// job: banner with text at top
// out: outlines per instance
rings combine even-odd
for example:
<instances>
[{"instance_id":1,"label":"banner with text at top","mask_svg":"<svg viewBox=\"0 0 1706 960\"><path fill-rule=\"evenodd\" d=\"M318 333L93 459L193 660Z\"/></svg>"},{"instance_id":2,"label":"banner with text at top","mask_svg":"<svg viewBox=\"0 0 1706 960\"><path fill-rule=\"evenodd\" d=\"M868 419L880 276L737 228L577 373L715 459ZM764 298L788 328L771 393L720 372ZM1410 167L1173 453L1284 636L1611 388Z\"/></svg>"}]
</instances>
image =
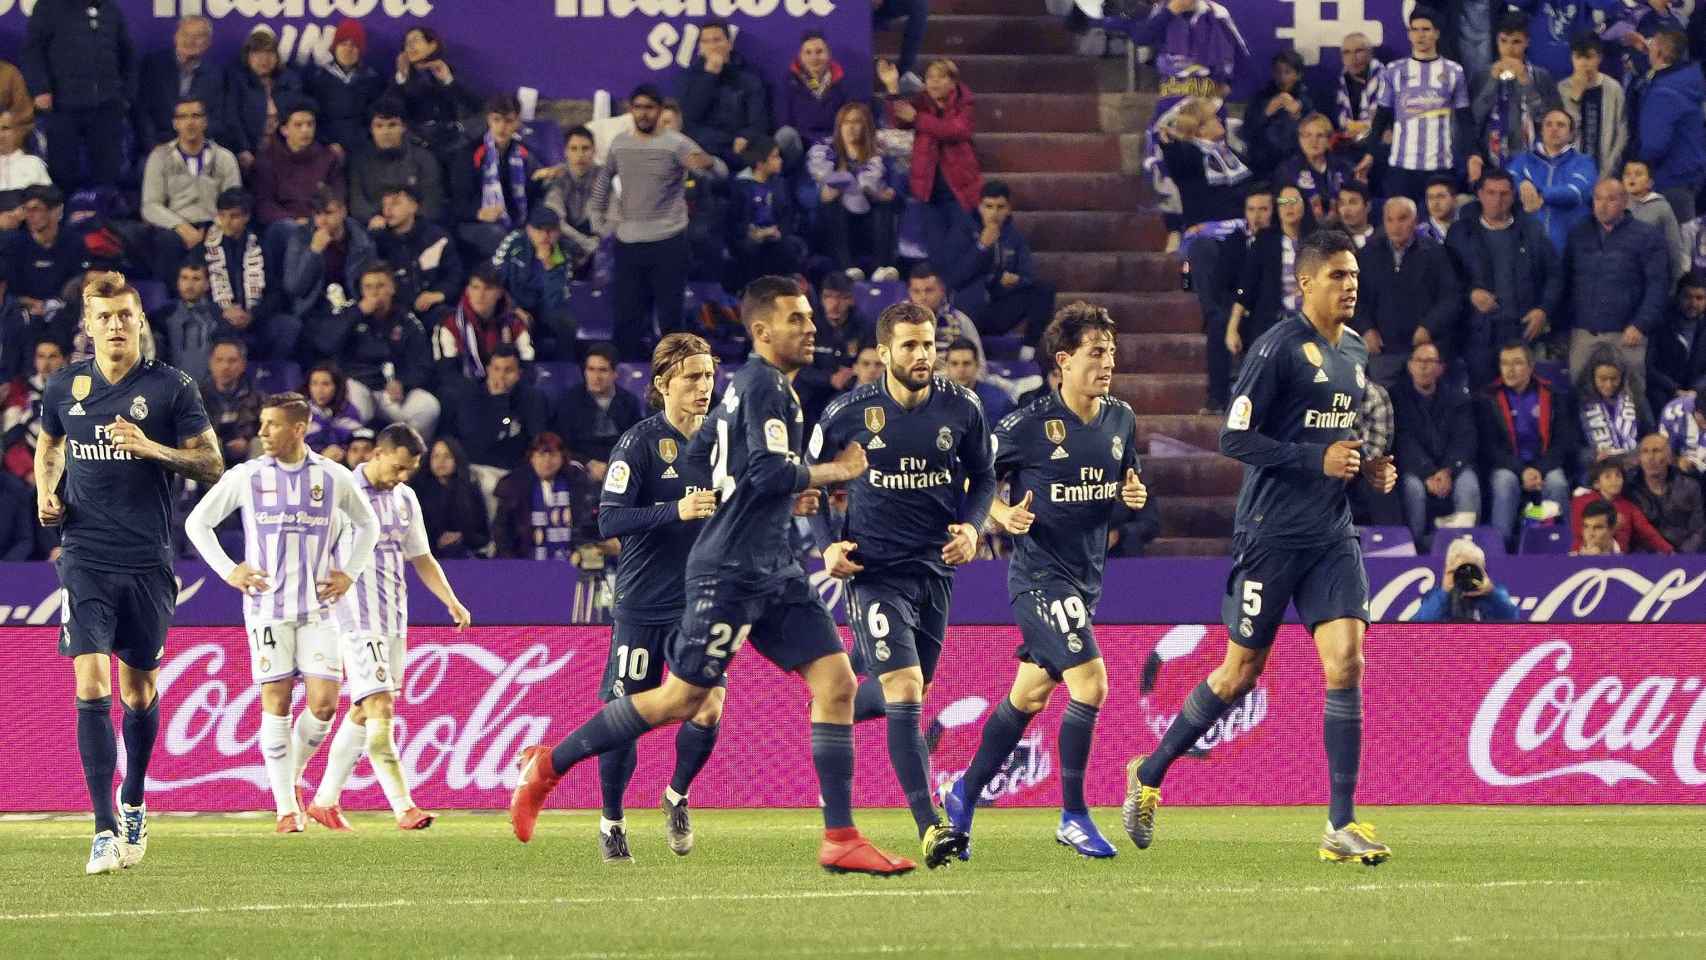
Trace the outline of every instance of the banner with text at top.
<instances>
[{"instance_id":1,"label":"banner with text at top","mask_svg":"<svg viewBox=\"0 0 1706 960\"><path fill-rule=\"evenodd\" d=\"M444 38L446 59L459 80L481 95L533 86L546 98L590 98L595 90L608 89L619 102L640 82L654 82L673 93L673 76L689 65L696 54L699 26L710 20L725 20L735 29L735 51L766 76L773 89L784 77L805 30L823 31L830 39L834 56L846 68L849 91L871 89L871 9L864 0L115 0L125 15L136 51L170 50L178 17L202 14L214 23L213 62L232 63L245 38L257 27L270 28L279 38L281 55L290 66L329 62L335 26L346 17L362 23L367 35L367 61L389 77L406 32L416 25L432 27ZM0 58L16 62L23 48L27 18L38 0L0 0Z\"/></svg>"}]
</instances>

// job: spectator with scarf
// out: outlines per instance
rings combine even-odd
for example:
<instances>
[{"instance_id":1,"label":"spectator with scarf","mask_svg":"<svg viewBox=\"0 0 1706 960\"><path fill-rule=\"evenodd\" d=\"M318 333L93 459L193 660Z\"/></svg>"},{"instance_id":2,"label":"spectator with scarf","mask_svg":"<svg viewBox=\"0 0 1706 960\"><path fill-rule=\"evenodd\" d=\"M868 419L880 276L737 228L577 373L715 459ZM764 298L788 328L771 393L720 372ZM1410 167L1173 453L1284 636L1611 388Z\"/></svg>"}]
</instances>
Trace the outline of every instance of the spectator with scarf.
<instances>
[{"instance_id":1,"label":"spectator with scarf","mask_svg":"<svg viewBox=\"0 0 1706 960\"><path fill-rule=\"evenodd\" d=\"M481 141L468 145L450 171L450 181L459 239L470 249L470 259L489 259L506 235L527 222L529 210L540 203L543 187L538 162L520 139L520 104L512 94L491 97L486 106L487 131Z\"/></svg>"},{"instance_id":2,"label":"spectator with scarf","mask_svg":"<svg viewBox=\"0 0 1706 960\"><path fill-rule=\"evenodd\" d=\"M874 119L868 106L860 101L843 105L835 116L833 138L810 147L805 170L817 186L820 250L829 256L836 271L856 270L862 275L893 267L895 248L893 203L897 192L886 183L883 158L876 148Z\"/></svg>"},{"instance_id":3,"label":"spectator with scarf","mask_svg":"<svg viewBox=\"0 0 1706 960\"><path fill-rule=\"evenodd\" d=\"M1275 184L1296 186L1303 194L1314 216L1320 221L1332 214L1334 201L1345 184L1360 179L1350 164L1329 152L1332 140L1332 125L1326 116L1316 113L1307 116L1297 124L1297 148L1284 160L1280 162L1273 178Z\"/></svg>"},{"instance_id":4,"label":"spectator with scarf","mask_svg":"<svg viewBox=\"0 0 1706 960\"><path fill-rule=\"evenodd\" d=\"M214 218L203 239L202 254L212 298L225 320L239 337L258 346L261 325L274 309L279 297L267 273L261 240L251 225L252 199L239 187L223 191L217 198Z\"/></svg>"},{"instance_id":5,"label":"spectator with scarf","mask_svg":"<svg viewBox=\"0 0 1706 960\"><path fill-rule=\"evenodd\" d=\"M1312 95L1303 81L1303 63L1301 55L1292 49L1282 49L1274 54L1271 63L1271 81L1251 98L1244 114L1241 135L1248 149L1250 166L1257 177L1270 176L1299 141L1300 120L1308 113Z\"/></svg>"},{"instance_id":6,"label":"spectator with scarf","mask_svg":"<svg viewBox=\"0 0 1706 960\"><path fill-rule=\"evenodd\" d=\"M843 84L844 69L834 60L823 32L812 30L803 35L796 60L792 63L776 99L776 142L782 147L785 160L799 157L809 148L832 139L837 133L841 111L851 100Z\"/></svg>"},{"instance_id":7,"label":"spectator with scarf","mask_svg":"<svg viewBox=\"0 0 1706 960\"><path fill-rule=\"evenodd\" d=\"M1330 85L1316 93L1322 97L1317 106L1318 111L1328 118L1333 128L1344 136L1346 149L1360 160L1367 152L1363 144L1378 109L1382 63L1374 58L1374 48L1368 36L1360 31L1345 34L1340 46L1341 66ZM1330 93L1331 100L1324 99Z\"/></svg>"},{"instance_id":8,"label":"spectator with scarf","mask_svg":"<svg viewBox=\"0 0 1706 960\"><path fill-rule=\"evenodd\" d=\"M588 525L582 514L597 512L586 492L590 485L580 464L570 462L562 438L547 430L535 436L529 446L526 465L507 474L497 487L497 508L493 528L497 557L542 560L571 560L580 537L576 532Z\"/></svg>"},{"instance_id":9,"label":"spectator with scarf","mask_svg":"<svg viewBox=\"0 0 1706 960\"><path fill-rule=\"evenodd\" d=\"M433 344L441 389L453 390L465 383L484 379L486 365L498 347L514 348L521 363L531 363L535 357L528 316L514 305L504 288L502 277L493 264L483 263L475 267L455 308L444 312L434 330Z\"/></svg>"},{"instance_id":10,"label":"spectator with scarf","mask_svg":"<svg viewBox=\"0 0 1706 960\"><path fill-rule=\"evenodd\" d=\"M1669 441L1680 468L1698 478L1706 469L1706 405L1700 401L1700 390L1706 387L1706 376L1692 385L1691 389L1681 392L1664 407L1660 422L1660 430Z\"/></svg>"},{"instance_id":11,"label":"spectator with scarf","mask_svg":"<svg viewBox=\"0 0 1706 960\"><path fill-rule=\"evenodd\" d=\"M1285 313L1299 308L1300 298L1295 273L1295 254L1302 242L1315 228L1314 219L1296 186L1285 186L1275 192L1276 223L1257 235L1242 264L1237 295L1227 324L1224 341L1228 354L1234 357L1242 355L1245 345L1253 342L1280 319Z\"/></svg>"},{"instance_id":12,"label":"spectator with scarf","mask_svg":"<svg viewBox=\"0 0 1706 960\"><path fill-rule=\"evenodd\" d=\"M1499 22L1497 36L1499 57L1485 73L1470 78L1474 99L1471 107L1479 134L1476 145L1493 163L1502 166L1531 149L1538 140L1540 119L1559 102L1555 79L1546 68L1530 62L1527 57L1529 40L1527 19L1519 14L1512 14Z\"/></svg>"},{"instance_id":13,"label":"spectator with scarf","mask_svg":"<svg viewBox=\"0 0 1706 960\"><path fill-rule=\"evenodd\" d=\"M359 20L345 18L334 30L330 62L310 68L304 79L305 91L320 105L321 119L319 134L321 140L339 149L345 163L367 146L369 116L374 106L387 90L387 82L376 69L362 60L367 48L366 31Z\"/></svg>"},{"instance_id":14,"label":"spectator with scarf","mask_svg":"<svg viewBox=\"0 0 1706 960\"><path fill-rule=\"evenodd\" d=\"M1561 105L1573 120L1574 146L1592 159L1598 172L1619 169L1628 141L1630 123L1625 114L1625 94L1622 85L1600 71L1603 53L1599 38L1587 33L1570 44L1570 59L1573 69L1558 85Z\"/></svg>"},{"instance_id":15,"label":"spectator with scarf","mask_svg":"<svg viewBox=\"0 0 1706 960\"><path fill-rule=\"evenodd\" d=\"M1643 413L1643 406L1633 394L1616 351L1608 345L1601 344L1595 350L1590 360L1586 376L1574 386L1580 403L1580 419L1582 444L1580 452L1584 478L1591 478L1591 465L1613 458L1626 467L1633 465L1640 437L1652 432L1653 424Z\"/></svg>"},{"instance_id":16,"label":"spectator with scarf","mask_svg":"<svg viewBox=\"0 0 1706 960\"><path fill-rule=\"evenodd\" d=\"M1517 185L1518 196L1524 212L1539 221L1557 251L1561 254L1570 230L1591 215L1593 186L1598 177L1593 158L1580 152L1572 145L1574 137L1573 120L1566 110L1555 107L1546 112L1542 121L1540 139L1531 150L1511 158L1507 167Z\"/></svg>"},{"instance_id":17,"label":"spectator with scarf","mask_svg":"<svg viewBox=\"0 0 1706 960\"><path fill-rule=\"evenodd\" d=\"M490 543L490 510L469 474L466 457L455 438L440 437L432 445L426 469L409 482L418 498L434 556L443 559L464 559L481 555Z\"/></svg>"},{"instance_id":18,"label":"spectator with scarf","mask_svg":"<svg viewBox=\"0 0 1706 960\"><path fill-rule=\"evenodd\" d=\"M1234 219L1241 214L1242 192L1237 188L1251 179L1251 171L1226 141L1226 131L1214 100L1194 98L1182 103L1159 133L1163 158L1181 201L1183 229L1207 222Z\"/></svg>"},{"instance_id":19,"label":"spectator with scarf","mask_svg":"<svg viewBox=\"0 0 1706 960\"><path fill-rule=\"evenodd\" d=\"M359 412L348 398L347 379L334 363L322 362L311 369L299 392L309 400L310 420L306 440L309 448L335 462L344 463L346 450L355 430L363 427Z\"/></svg>"}]
</instances>

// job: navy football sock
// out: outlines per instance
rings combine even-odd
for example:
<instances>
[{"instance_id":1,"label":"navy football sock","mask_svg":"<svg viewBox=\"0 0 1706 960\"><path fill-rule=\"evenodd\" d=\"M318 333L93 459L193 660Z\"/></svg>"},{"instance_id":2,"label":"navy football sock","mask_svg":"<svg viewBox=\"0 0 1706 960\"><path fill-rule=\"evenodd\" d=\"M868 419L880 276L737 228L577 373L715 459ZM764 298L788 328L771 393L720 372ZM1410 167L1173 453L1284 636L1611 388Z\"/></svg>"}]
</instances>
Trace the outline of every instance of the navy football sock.
<instances>
[{"instance_id":1,"label":"navy football sock","mask_svg":"<svg viewBox=\"0 0 1706 960\"><path fill-rule=\"evenodd\" d=\"M880 682L877 678L865 678L859 683L854 704L854 724L884 716L886 712L886 698Z\"/></svg>"},{"instance_id":2,"label":"navy football sock","mask_svg":"<svg viewBox=\"0 0 1706 960\"><path fill-rule=\"evenodd\" d=\"M1071 699L1061 722L1059 745L1061 759L1062 807L1065 812L1076 814L1087 814L1084 796L1084 781L1099 708Z\"/></svg>"},{"instance_id":3,"label":"navy football sock","mask_svg":"<svg viewBox=\"0 0 1706 960\"><path fill-rule=\"evenodd\" d=\"M593 717L566 737L553 749L551 759L553 771L560 776L577 763L587 758L625 744L631 744L651 728L638 712L630 698L620 698L607 704Z\"/></svg>"},{"instance_id":4,"label":"navy football sock","mask_svg":"<svg viewBox=\"0 0 1706 960\"><path fill-rule=\"evenodd\" d=\"M852 728L850 724L811 722L811 739L813 762L818 776L823 803L823 816L826 829L849 828L853 826L851 810L851 796L854 771L854 754Z\"/></svg>"},{"instance_id":5,"label":"navy football sock","mask_svg":"<svg viewBox=\"0 0 1706 960\"><path fill-rule=\"evenodd\" d=\"M676 761L669 787L678 795L685 797L689 792L692 783L707 762L718 739L720 724L705 726L691 720L681 725L676 737Z\"/></svg>"},{"instance_id":6,"label":"navy football sock","mask_svg":"<svg viewBox=\"0 0 1706 960\"><path fill-rule=\"evenodd\" d=\"M94 831L118 831L114 808L113 779L116 767L116 741L110 713L111 696L91 700L77 699L77 742L95 822Z\"/></svg>"},{"instance_id":7,"label":"navy football sock","mask_svg":"<svg viewBox=\"0 0 1706 960\"><path fill-rule=\"evenodd\" d=\"M1196 687L1187 698L1179 714L1169 726L1160 743L1139 768L1139 781L1146 786L1159 787L1170 765L1181 755L1191 748L1204 733L1208 731L1230 706L1216 695L1205 680Z\"/></svg>"},{"instance_id":8,"label":"navy football sock","mask_svg":"<svg viewBox=\"0 0 1706 960\"><path fill-rule=\"evenodd\" d=\"M143 710L134 711L126 704L123 720L123 737L127 761L126 775L121 790L121 801L134 807L144 802L146 774L159 728L159 698L157 693L152 703Z\"/></svg>"},{"instance_id":9,"label":"navy football sock","mask_svg":"<svg viewBox=\"0 0 1706 960\"><path fill-rule=\"evenodd\" d=\"M892 767L901 786L921 837L927 828L938 821L929 783L928 760L921 727L922 703L894 703L886 704L887 726L887 745Z\"/></svg>"},{"instance_id":10,"label":"navy football sock","mask_svg":"<svg viewBox=\"0 0 1706 960\"><path fill-rule=\"evenodd\" d=\"M1003 697L995 711L985 723L979 746L964 776L965 796L967 802L975 806L984 789L1016 748L1033 716L1016 708L1009 698Z\"/></svg>"},{"instance_id":11,"label":"navy football sock","mask_svg":"<svg viewBox=\"0 0 1706 960\"><path fill-rule=\"evenodd\" d=\"M623 820L625 791L632 777L637 761L637 751L633 742L606 751L598 755L603 819L617 821Z\"/></svg>"},{"instance_id":12,"label":"navy football sock","mask_svg":"<svg viewBox=\"0 0 1706 960\"><path fill-rule=\"evenodd\" d=\"M1362 709L1360 688L1330 689L1326 691L1324 721L1324 742L1330 775L1330 799L1329 820L1333 829L1339 829L1354 820L1354 796L1359 773L1362 730Z\"/></svg>"}]
</instances>

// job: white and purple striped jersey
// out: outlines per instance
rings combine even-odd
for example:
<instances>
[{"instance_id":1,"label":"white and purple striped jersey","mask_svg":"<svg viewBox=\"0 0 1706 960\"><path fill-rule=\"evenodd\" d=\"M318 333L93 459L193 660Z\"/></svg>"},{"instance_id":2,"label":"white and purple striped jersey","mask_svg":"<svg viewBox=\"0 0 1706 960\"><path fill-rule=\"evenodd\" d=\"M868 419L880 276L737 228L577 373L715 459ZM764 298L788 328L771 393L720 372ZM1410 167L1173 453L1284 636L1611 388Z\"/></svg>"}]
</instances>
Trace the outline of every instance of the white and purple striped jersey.
<instances>
[{"instance_id":1,"label":"white and purple striped jersey","mask_svg":"<svg viewBox=\"0 0 1706 960\"><path fill-rule=\"evenodd\" d=\"M251 627L282 623L307 623L331 620L331 608L318 600L316 584L335 568L357 581L368 567L379 532L378 519L346 468L310 451L302 463L289 468L269 455L232 467L204 497L185 521L186 532L206 562L224 579L238 565L228 557L213 529L234 511L241 511L244 535L244 563L266 574L269 586L261 593L245 592L244 622ZM348 558L334 565L337 514L347 513L355 529Z\"/></svg>"},{"instance_id":2,"label":"white and purple striped jersey","mask_svg":"<svg viewBox=\"0 0 1706 960\"><path fill-rule=\"evenodd\" d=\"M1392 109L1394 134L1388 161L1394 167L1415 171L1449 170L1455 166L1454 135L1455 111L1470 106L1469 92L1463 68L1456 62L1440 57L1425 61L1410 57L1388 64L1382 73L1379 106Z\"/></svg>"},{"instance_id":3,"label":"white and purple striped jersey","mask_svg":"<svg viewBox=\"0 0 1706 960\"><path fill-rule=\"evenodd\" d=\"M403 483L385 491L372 486L363 464L352 471L355 488L376 515L380 531L371 564L334 608L340 631L347 635L377 635L400 640L406 636L408 617L406 570L411 561L430 553L429 541L418 499L412 489ZM355 526L346 516L339 515L336 554L339 563L346 563L355 547Z\"/></svg>"}]
</instances>

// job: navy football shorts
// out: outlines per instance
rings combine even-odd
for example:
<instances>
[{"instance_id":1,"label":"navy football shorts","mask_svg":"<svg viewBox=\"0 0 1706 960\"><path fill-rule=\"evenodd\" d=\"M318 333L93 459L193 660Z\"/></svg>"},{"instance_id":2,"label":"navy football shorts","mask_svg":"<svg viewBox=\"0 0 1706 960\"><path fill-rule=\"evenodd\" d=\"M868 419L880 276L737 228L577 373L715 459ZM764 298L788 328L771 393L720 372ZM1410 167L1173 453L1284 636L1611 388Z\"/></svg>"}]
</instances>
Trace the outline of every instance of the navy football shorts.
<instances>
[{"instance_id":1,"label":"navy football shorts","mask_svg":"<svg viewBox=\"0 0 1706 960\"><path fill-rule=\"evenodd\" d=\"M1327 546L1305 549L1286 549L1262 542L1234 541L1234 562L1223 599L1222 618L1233 642L1251 649L1265 649L1273 643L1288 604L1294 604L1301 621L1312 630L1323 622L1346 618L1368 621L1369 586L1358 539L1352 537Z\"/></svg>"},{"instance_id":2,"label":"navy football shorts","mask_svg":"<svg viewBox=\"0 0 1706 960\"><path fill-rule=\"evenodd\" d=\"M163 566L138 573L89 568L63 559L56 563L62 586L62 621L58 653L69 658L87 654L110 654L136 670L154 670L160 664L175 609L177 584L171 568Z\"/></svg>"},{"instance_id":3,"label":"navy football shorts","mask_svg":"<svg viewBox=\"0 0 1706 960\"><path fill-rule=\"evenodd\" d=\"M600 698L606 702L657 688L663 681L664 668L673 642L680 629L680 621L664 623L633 623L618 619L612 629L609 655L600 687Z\"/></svg>"},{"instance_id":4,"label":"navy football shorts","mask_svg":"<svg viewBox=\"0 0 1706 960\"><path fill-rule=\"evenodd\" d=\"M1023 639L1015 653L1017 659L1042 667L1054 681L1061 682L1066 671L1102 657L1094 635L1089 607L1077 592L1065 586L1049 586L1019 593L1010 603Z\"/></svg>"},{"instance_id":5,"label":"navy football shorts","mask_svg":"<svg viewBox=\"0 0 1706 960\"><path fill-rule=\"evenodd\" d=\"M732 658L749 639L760 654L785 671L793 671L824 656L846 652L833 618L805 576L784 580L778 588L757 594L714 576L689 580L686 585L686 609L681 630L670 647L668 666L671 673L695 685L707 687L720 684Z\"/></svg>"},{"instance_id":6,"label":"navy football shorts","mask_svg":"<svg viewBox=\"0 0 1706 960\"><path fill-rule=\"evenodd\" d=\"M915 574L906 576L876 577L856 576L849 582L846 593L848 617L855 641L853 660L856 672L873 677L909 667L921 668L925 683L931 682L943 648L953 582L947 577Z\"/></svg>"}]
</instances>

